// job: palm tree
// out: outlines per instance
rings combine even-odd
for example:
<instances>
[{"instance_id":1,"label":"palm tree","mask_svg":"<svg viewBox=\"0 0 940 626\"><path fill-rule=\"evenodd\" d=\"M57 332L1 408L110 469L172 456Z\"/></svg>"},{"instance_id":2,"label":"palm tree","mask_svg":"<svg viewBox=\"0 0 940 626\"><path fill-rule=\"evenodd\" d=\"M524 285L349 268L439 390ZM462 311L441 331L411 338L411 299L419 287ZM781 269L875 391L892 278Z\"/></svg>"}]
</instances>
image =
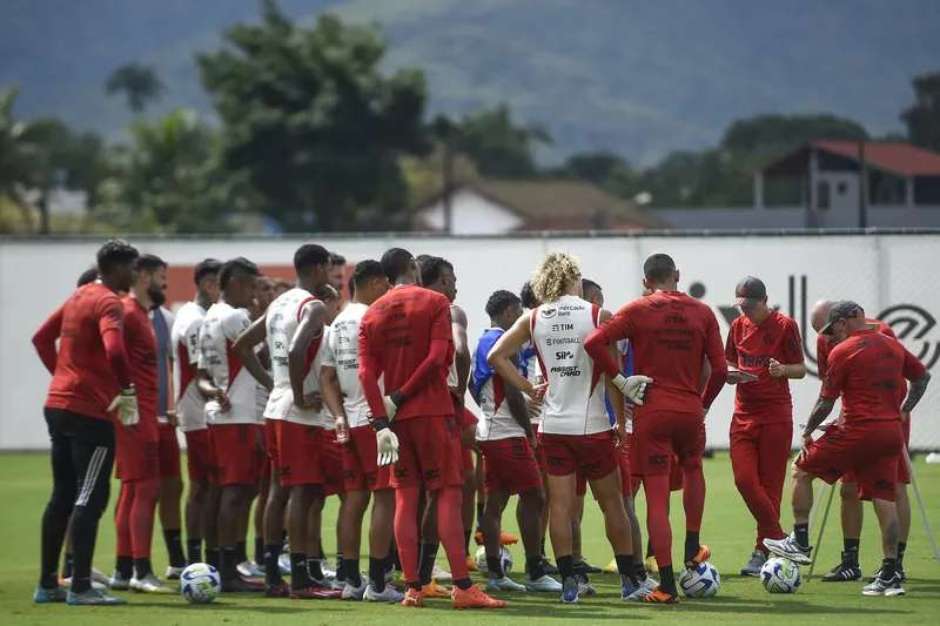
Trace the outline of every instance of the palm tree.
<instances>
[{"instance_id":1,"label":"palm tree","mask_svg":"<svg viewBox=\"0 0 940 626\"><path fill-rule=\"evenodd\" d=\"M123 93L127 101L128 107L135 113L141 113L151 101L158 99L164 90L164 86L153 68L138 63L130 63L117 68L109 77L105 85L106 92L110 95L117 93Z\"/></svg>"}]
</instances>

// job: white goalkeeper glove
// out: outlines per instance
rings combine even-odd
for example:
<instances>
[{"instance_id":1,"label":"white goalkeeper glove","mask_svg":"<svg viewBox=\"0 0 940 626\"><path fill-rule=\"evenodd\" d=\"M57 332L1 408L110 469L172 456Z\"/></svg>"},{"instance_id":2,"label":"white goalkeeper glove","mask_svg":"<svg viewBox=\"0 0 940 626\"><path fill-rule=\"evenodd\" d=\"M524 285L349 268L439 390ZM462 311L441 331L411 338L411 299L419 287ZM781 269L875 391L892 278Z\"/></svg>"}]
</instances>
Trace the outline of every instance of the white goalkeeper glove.
<instances>
[{"instance_id":1,"label":"white goalkeeper glove","mask_svg":"<svg viewBox=\"0 0 940 626\"><path fill-rule=\"evenodd\" d=\"M647 376L637 375L625 377L620 373L610 381L621 391L627 401L637 405L643 405L647 386L653 382L653 379Z\"/></svg>"},{"instance_id":2,"label":"white goalkeeper glove","mask_svg":"<svg viewBox=\"0 0 940 626\"><path fill-rule=\"evenodd\" d=\"M139 421L138 403L136 389L132 386L122 390L112 401L108 408L109 412L116 410L121 423L125 426L135 426Z\"/></svg>"},{"instance_id":3,"label":"white goalkeeper glove","mask_svg":"<svg viewBox=\"0 0 940 626\"><path fill-rule=\"evenodd\" d=\"M376 431L377 449L377 463L379 467L393 464L399 459L399 442L397 437L390 427L386 427Z\"/></svg>"},{"instance_id":4,"label":"white goalkeeper glove","mask_svg":"<svg viewBox=\"0 0 940 626\"><path fill-rule=\"evenodd\" d=\"M397 412L398 406L395 402L388 394L383 397L383 402L387 417L389 421L393 420Z\"/></svg>"}]
</instances>

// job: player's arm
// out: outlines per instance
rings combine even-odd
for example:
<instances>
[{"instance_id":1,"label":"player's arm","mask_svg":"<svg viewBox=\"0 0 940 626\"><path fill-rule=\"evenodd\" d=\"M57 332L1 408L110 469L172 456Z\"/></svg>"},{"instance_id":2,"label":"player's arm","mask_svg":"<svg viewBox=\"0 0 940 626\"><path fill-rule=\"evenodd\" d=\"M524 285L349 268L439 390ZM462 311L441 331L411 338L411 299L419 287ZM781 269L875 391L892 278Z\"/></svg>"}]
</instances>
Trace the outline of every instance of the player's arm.
<instances>
[{"instance_id":1,"label":"player's arm","mask_svg":"<svg viewBox=\"0 0 940 626\"><path fill-rule=\"evenodd\" d=\"M319 374L319 386L323 401L331 414L335 417L337 437L341 441L346 439L348 431L348 422L342 399L342 392L339 383L337 372L334 364L323 364Z\"/></svg>"},{"instance_id":2,"label":"player's arm","mask_svg":"<svg viewBox=\"0 0 940 626\"><path fill-rule=\"evenodd\" d=\"M233 346L239 358L249 372L256 381L266 387L269 391L274 386L270 375L262 365L255 351L255 347L265 341L267 333L266 326L266 313L249 325L235 340ZM253 360L258 368L252 368L248 363Z\"/></svg>"},{"instance_id":3,"label":"player's arm","mask_svg":"<svg viewBox=\"0 0 940 626\"><path fill-rule=\"evenodd\" d=\"M462 404L469 378L472 360L467 335L468 322L465 312L458 306L454 305L451 309L452 319L452 331L455 353L455 363L457 375L457 387L451 391L455 398Z\"/></svg>"},{"instance_id":4,"label":"player's arm","mask_svg":"<svg viewBox=\"0 0 940 626\"><path fill-rule=\"evenodd\" d=\"M804 441L808 441L813 433L831 413L834 407L836 398L825 397L821 395L817 400L802 434Z\"/></svg>"},{"instance_id":5,"label":"player's arm","mask_svg":"<svg viewBox=\"0 0 940 626\"><path fill-rule=\"evenodd\" d=\"M387 395L396 408L417 392L426 384L433 372L447 368L451 350L453 345L453 334L450 308L450 304L442 304L435 313L431 321L431 339L428 352L405 383L397 390L393 390Z\"/></svg>"},{"instance_id":6,"label":"player's arm","mask_svg":"<svg viewBox=\"0 0 940 626\"><path fill-rule=\"evenodd\" d=\"M294 398L294 403L302 408L307 406L303 388L309 365L307 357L310 347L316 339L322 337L326 318L326 309L321 301L315 300L305 305L301 314L301 318L290 344L288 355L288 364L289 376Z\"/></svg>"},{"instance_id":7,"label":"player's arm","mask_svg":"<svg viewBox=\"0 0 940 626\"><path fill-rule=\"evenodd\" d=\"M613 317L606 309L599 312L599 325L585 340L584 348L595 364L615 387L619 390L623 397L635 404L642 405L646 388L654 379L644 375L634 375L626 377L621 373L616 346L617 341L630 337L633 329L629 305L624 307Z\"/></svg>"},{"instance_id":8,"label":"player's arm","mask_svg":"<svg viewBox=\"0 0 940 626\"><path fill-rule=\"evenodd\" d=\"M739 370L739 357L735 341L735 329L733 324L732 328L728 335L725 345L725 358L729 369L726 383L732 385L750 382L757 380L757 376ZM701 379L703 387L700 391L704 394L704 387L711 374L711 369L706 357L705 362L706 367L703 367L703 371Z\"/></svg>"},{"instance_id":9,"label":"player's arm","mask_svg":"<svg viewBox=\"0 0 940 626\"><path fill-rule=\"evenodd\" d=\"M531 312L526 312L518 319L510 329L501 335L487 355L487 362L508 385L520 391L530 398L536 398L540 396L544 386L540 389L536 387L520 373L512 361L525 343L531 339L530 324Z\"/></svg>"},{"instance_id":10,"label":"player's arm","mask_svg":"<svg viewBox=\"0 0 940 626\"><path fill-rule=\"evenodd\" d=\"M625 408L625 399L621 390L613 381L612 377L605 375L605 385L608 398L614 412L618 437L624 440L626 435ZM615 342L608 344L607 348L610 355L615 361L621 361L620 353ZM612 316L610 312L606 310L600 310L598 320L601 325L610 320Z\"/></svg>"},{"instance_id":11,"label":"player's arm","mask_svg":"<svg viewBox=\"0 0 940 626\"><path fill-rule=\"evenodd\" d=\"M909 381L910 385L907 396L901 408L902 413L908 414L914 409L924 395L931 378L930 374L925 367L915 356L905 349L905 354L903 370L904 377Z\"/></svg>"},{"instance_id":12,"label":"player's arm","mask_svg":"<svg viewBox=\"0 0 940 626\"><path fill-rule=\"evenodd\" d=\"M503 384L503 391L510 413L514 420L521 426L527 437L531 439L533 434L531 421L526 400L521 391L513 385L509 384ZM515 360L512 365L518 369Z\"/></svg>"},{"instance_id":13,"label":"player's arm","mask_svg":"<svg viewBox=\"0 0 940 626\"><path fill-rule=\"evenodd\" d=\"M104 349L111 368L121 388L125 390L132 388L129 362L126 351L123 328L124 312L119 299L115 298L106 302L98 313L98 331L103 343Z\"/></svg>"},{"instance_id":14,"label":"player's arm","mask_svg":"<svg viewBox=\"0 0 940 626\"><path fill-rule=\"evenodd\" d=\"M812 434L832 412L835 402L841 394L845 383L847 371L842 353L830 354L829 369L818 398L811 413L802 434L805 443L809 443Z\"/></svg>"},{"instance_id":15,"label":"player's arm","mask_svg":"<svg viewBox=\"0 0 940 626\"><path fill-rule=\"evenodd\" d=\"M54 374L57 361L57 356L56 341L60 336L63 317L63 308L60 307L41 325L32 338L32 342L43 364L50 373Z\"/></svg>"},{"instance_id":16,"label":"player's arm","mask_svg":"<svg viewBox=\"0 0 940 626\"><path fill-rule=\"evenodd\" d=\"M788 323L783 345L783 363L772 358L768 362L768 370L771 376L777 378L800 379L804 378L806 374L806 368L803 355L802 343L796 323Z\"/></svg>"},{"instance_id":17,"label":"player's arm","mask_svg":"<svg viewBox=\"0 0 940 626\"><path fill-rule=\"evenodd\" d=\"M382 391L378 383L383 371L382 361L380 357L380 348L376 339L371 336L369 324L365 320L360 324L359 337L359 362L358 377L371 412L373 423L378 428L383 421L388 426L388 417L383 399Z\"/></svg>"},{"instance_id":18,"label":"player's arm","mask_svg":"<svg viewBox=\"0 0 940 626\"><path fill-rule=\"evenodd\" d=\"M706 411L710 408L711 404L720 392L727 380L728 372L726 357L719 330L717 320L712 312L708 310L705 345L706 358L712 369L703 397L703 405Z\"/></svg>"}]
</instances>

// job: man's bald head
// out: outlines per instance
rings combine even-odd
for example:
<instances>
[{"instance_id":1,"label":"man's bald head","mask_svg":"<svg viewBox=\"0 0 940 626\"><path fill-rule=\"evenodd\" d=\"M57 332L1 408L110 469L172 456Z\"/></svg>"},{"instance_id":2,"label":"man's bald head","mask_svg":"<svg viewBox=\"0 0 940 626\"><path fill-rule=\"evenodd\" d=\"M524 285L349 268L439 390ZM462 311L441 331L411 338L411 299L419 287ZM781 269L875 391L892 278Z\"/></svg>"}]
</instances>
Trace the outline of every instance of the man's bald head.
<instances>
[{"instance_id":1,"label":"man's bald head","mask_svg":"<svg viewBox=\"0 0 940 626\"><path fill-rule=\"evenodd\" d=\"M811 324L814 330L818 333L826 323L833 304L833 301L823 299L816 302L811 311Z\"/></svg>"}]
</instances>

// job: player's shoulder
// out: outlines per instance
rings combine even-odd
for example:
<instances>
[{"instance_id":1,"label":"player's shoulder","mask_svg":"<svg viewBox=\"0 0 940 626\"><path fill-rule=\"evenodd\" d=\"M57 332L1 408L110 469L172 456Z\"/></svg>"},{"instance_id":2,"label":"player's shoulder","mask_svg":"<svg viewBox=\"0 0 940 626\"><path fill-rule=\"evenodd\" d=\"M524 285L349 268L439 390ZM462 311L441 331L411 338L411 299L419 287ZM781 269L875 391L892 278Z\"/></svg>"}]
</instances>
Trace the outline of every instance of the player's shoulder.
<instances>
[{"instance_id":1,"label":"player's shoulder","mask_svg":"<svg viewBox=\"0 0 940 626\"><path fill-rule=\"evenodd\" d=\"M798 328L798 324L793 318L777 309L771 311L771 315L778 326L788 329L793 328Z\"/></svg>"}]
</instances>

